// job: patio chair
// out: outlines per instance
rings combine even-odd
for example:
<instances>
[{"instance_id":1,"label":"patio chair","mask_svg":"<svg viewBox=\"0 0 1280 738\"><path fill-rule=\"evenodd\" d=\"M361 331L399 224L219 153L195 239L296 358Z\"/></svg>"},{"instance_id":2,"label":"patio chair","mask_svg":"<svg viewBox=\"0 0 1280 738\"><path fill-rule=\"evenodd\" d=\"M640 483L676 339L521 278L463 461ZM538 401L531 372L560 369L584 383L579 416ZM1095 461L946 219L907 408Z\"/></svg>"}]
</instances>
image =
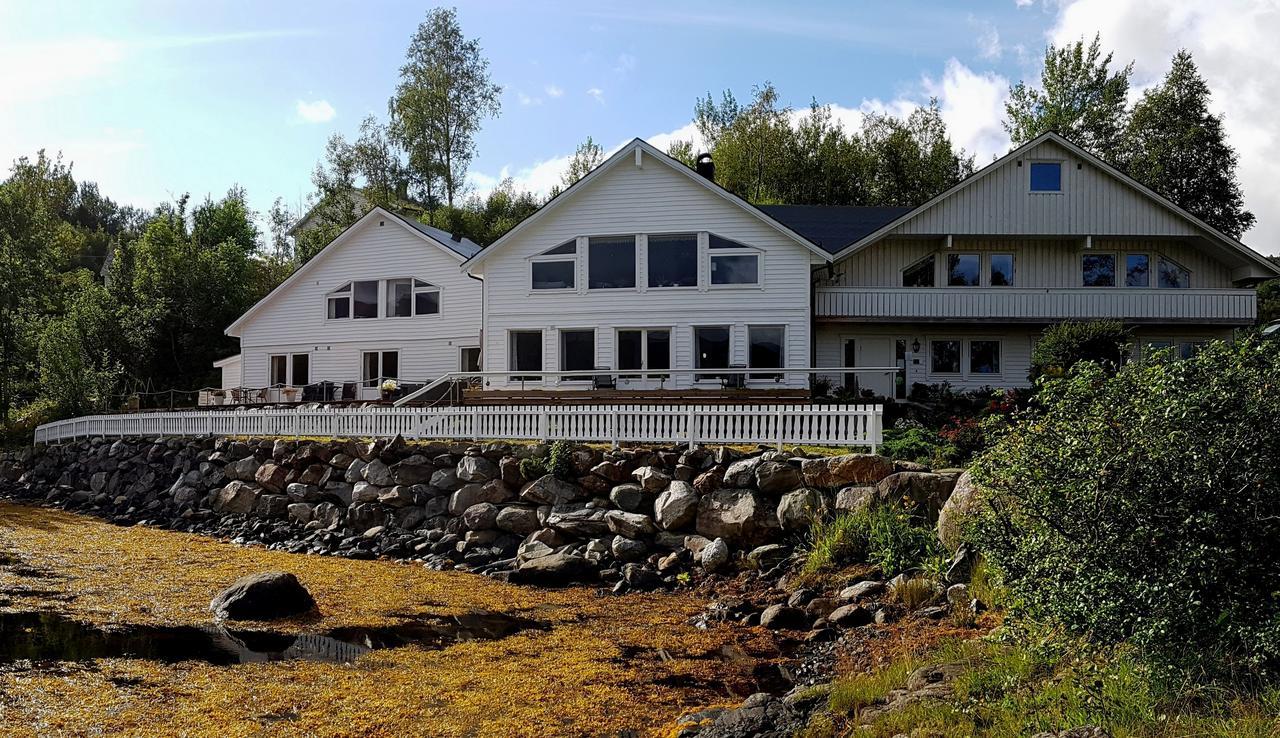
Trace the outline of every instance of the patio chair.
<instances>
[{"instance_id":1,"label":"patio chair","mask_svg":"<svg viewBox=\"0 0 1280 738\"><path fill-rule=\"evenodd\" d=\"M612 390L617 388L616 376L612 374L606 373L604 374L597 374L592 376L592 385L594 390L598 390L607 389ZM608 372L609 368L596 367L595 371L604 372Z\"/></svg>"},{"instance_id":2,"label":"patio chair","mask_svg":"<svg viewBox=\"0 0 1280 738\"><path fill-rule=\"evenodd\" d=\"M346 382L342 384L340 400L345 402L350 401L356 401L358 398L358 385L354 382Z\"/></svg>"}]
</instances>

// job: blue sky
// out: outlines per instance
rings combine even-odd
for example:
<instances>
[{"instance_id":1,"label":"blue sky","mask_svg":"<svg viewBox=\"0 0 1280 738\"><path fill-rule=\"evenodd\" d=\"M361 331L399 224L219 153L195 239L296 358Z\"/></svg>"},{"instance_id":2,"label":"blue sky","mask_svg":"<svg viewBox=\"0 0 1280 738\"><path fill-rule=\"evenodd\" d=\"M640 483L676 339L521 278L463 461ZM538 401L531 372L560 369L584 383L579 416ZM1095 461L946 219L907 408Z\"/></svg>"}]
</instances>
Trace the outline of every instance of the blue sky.
<instances>
[{"instance_id":1,"label":"blue sky","mask_svg":"<svg viewBox=\"0 0 1280 738\"><path fill-rule=\"evenodd\" d=\"M464 33L480 39L495 81L504 87L502 113L480 132L471 183L481 192L504 175L541 192L558 180L565 156L589 134L608 149L639 135L663 146L672 136L687 137L694 98L730 87L743 99L752 85L770 79L788 104L804 108L811 97L835 105L838 118L853 126L868 109L902 113L936 95L957 141L985 161L1008 146L998 123L1009 82L1034 77L1044 44L1100 31L1122 59L1135 59L1139 88L1160 77L1174 49L1184 45L1197 54L1247 164L1242 169L1248 202L1262 221L1249 240L1261 252L1280 252L1280 187L1274 162L1280 145L1270 133L1279 75L1266 50L1280 29L1273 3L1227 0L1208 9L1188 0L1003 0L987 2L633 3L478 1L457 3ZM254 206L264 210L277 195L297 204L310 190L309 177L331 132L353 133L366 113L383 115L409 38L428 6L416 3L256 2L157 3L0 2L0 157L7 161L40 148L63 151L81 177L99 181L110 197L147 207L185 192L219 195L236 182L246 188Z\"/></svg>"}]
</instances>

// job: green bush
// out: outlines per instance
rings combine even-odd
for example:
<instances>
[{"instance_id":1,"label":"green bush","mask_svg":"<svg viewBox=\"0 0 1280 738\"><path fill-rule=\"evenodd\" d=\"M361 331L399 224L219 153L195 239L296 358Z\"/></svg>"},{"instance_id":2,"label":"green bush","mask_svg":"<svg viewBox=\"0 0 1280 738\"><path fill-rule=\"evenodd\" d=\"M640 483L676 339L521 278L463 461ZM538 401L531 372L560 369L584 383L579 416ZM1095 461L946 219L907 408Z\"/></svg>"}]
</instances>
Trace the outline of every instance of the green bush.
<instances>
[{"instance_id":1,"label":"green bush","mask_svg":"<svg viewBox=\"0 0 1280 738\"><path fill-rule=\"evenodd\" d=\"M844 514L817 524L810 529L809 551L802 569L802 576L810 578L834 571L853 563L869 563L879 565L887 577L918 568L932 557L939 555L941 549L933 530L915 520L905 510L889 507L878 507L873 509Z\"/></svg>"},{"instance_id":2,"label":"green bush","mask_svg":"<svg viewBox=\"0 0 1280 738\"><path fill-rule=\"evenodd\" d=\"M887 428L883 431L881 453L892 459L929 464L938 455L942 445L937 434L919 425L907 425L909 426Z\"/></svg>"},{"instance_id":3,"label":"green bush","mask_svg":"<svg viewBox=\"0 0 1280 738\"><path fill-rule=\"evenodd\" d=\"M561 480L570 481L576 477L573 460L573 445L565 441L556 441L551 446L546 466L546 470Z\"/></svg>"},{"instance_id":4,"label":"green bush","mask_svg":"<svg viewBox=\"0 0 1280 738\"><path fill-rule=\"evenodd\" d=\"M540 478L544 476L548 473L546 466L540 459L532 458L525 458L520 461L519 469L523 478L527 481L532 481Z\"/></svg>"},{"instance_id":5,"label":"green bush","mask_svg":"<svg viewBox=\"0 0 1280 738\"><path fill-rule=\"evenodd\" d=\"M1113 377L1095 363L1081 363L1065 378L1042 385L1037 409L1017 415L997 442L975 465L976 480L987 490L967 534L997 569L1019 608L1110 644L1129 640L1168 675L1178 668L1193 676L1238 677L1278 674L1280 659L1280 475L1280 343L1250 339L1234 345L1216 341L1187 361L1166 357L1125 366Z\"/></svg>"},{"instance_id":6,"label":"green bush","mask_svg":"<svg viewBox=\"0 0 1280 738\"><path fill-rule=\"evenodd\" d=\"M1123 363L1129 351L1131 336L1119 321L1099 320L1095 321L1069 321L1049 326L1036 343L1032 353L1030 377L1033 381L1044 376L1056 377L1065 375L1077 362L1088 361L1099 363L1110 372L1116 371Z\"/></svg>"}]
</instances>

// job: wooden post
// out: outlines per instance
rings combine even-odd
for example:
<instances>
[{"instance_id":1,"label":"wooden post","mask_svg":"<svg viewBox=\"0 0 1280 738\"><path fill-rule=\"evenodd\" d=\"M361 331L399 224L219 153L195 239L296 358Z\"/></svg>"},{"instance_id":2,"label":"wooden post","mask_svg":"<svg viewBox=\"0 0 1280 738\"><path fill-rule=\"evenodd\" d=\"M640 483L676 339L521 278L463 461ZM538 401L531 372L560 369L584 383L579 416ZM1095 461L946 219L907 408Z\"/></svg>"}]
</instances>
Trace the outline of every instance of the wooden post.
<instances>
[{"instance_id":1,"label":"wooden post","mask_svg":"<svg viewBox=\"0 0 1280 738\"><path fill-rule=\"evenodd\" d=\"M693 451L696 449L696 433L695 433L697 417L694 406L689 406L687 413L687 424L688 450Z\"/></svg>"}]
</instances>

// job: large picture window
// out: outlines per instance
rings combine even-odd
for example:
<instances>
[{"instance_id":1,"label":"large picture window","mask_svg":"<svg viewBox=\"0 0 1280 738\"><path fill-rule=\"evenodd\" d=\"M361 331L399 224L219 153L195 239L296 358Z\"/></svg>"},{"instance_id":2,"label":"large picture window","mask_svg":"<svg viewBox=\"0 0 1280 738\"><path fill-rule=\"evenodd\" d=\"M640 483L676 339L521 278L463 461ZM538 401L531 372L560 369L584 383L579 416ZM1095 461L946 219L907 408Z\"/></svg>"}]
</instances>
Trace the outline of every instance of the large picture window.
<instances>
[{"instance_id":1,"label":"large picture window","mask_svg":"<svg viewBox=\"0 0 1280 738\"><path fill-rule=\"evenodd\" d=\"M969 370L971 374L1000 374L1000 361L1001 345L998 340L971 340L969 346Z\"/></svg>"},{"instance_id":2,"label":"large picture window","mask_svg":"<svg viewBox=\"0 0 1280 738\"><path fill-rule=\"evenodd\" d=\"M669 235L650 235L647 239L647 286L651 288L676 287L696 287L698 283L697 252L697 234L671 234Z\"/></svg>"},{"instance_id":3,"label":"large picture window","mask_svg":"<svg viewBox=\"0 0 1280 738\"><path fill-rule=\"evenodd\" d=\"M573 289L576 285L577 257L577 239L571 239L539 255L531 265L531 287L535 290Z\"/></svg>"},{"instance_id":4,"label":"large picture window","mask_svg":"<svg viewBox=\"0 0 1280 738\"><path fill-rule=\"evenodd\" d=\"M902 287L935 287L935 257L931 255L919 260L902 271Z\"/></svg>"},{"instance_id":5,"label":"large picture window","mask_svg":"<svg viewBox=\"0 0 1280 738\"><path fill-rule=\"evenodd\" d=\"M590 371L595 369L595 330L561 330L560 335L560 368L564 371ZM561 377L566 381L590 381L591 376Z\"/></svg>"},{"instance_id":6,"label":"large picture window","mask_svg":"<svg viewBox=\"0 0 1280 738\"><path fill-rule=\"evenodd\" d=\"M728 327L694 327L695 357L695 369L724 369L729 367L730 347L730 331ZM698 374L695 379L701 380L717 378L716 374Z\"/></svg>"},{"instance_id":7,"label":"large picture window","mask_svg":"<svg viewBox=\"0 0 1280 738\"><path fill-rule=\"evenodd\" d=\"M617 366L619 370L629 370L654 369L663 370L670 369L670 329L622 329L618 331L617 352ZM639 375L625 375L623 378L634 378ZM650 379L660 376L651 374Z\"/></svg>"},{"instance_id":8,"label":"large picture window","mask_svg":"<svg viewBox=\"0 0 1280 738\"><path fill-rule=\"evenodd\" d=\"M385 379L399 379L399 353L395 351L365 351L362 356L362 377L365 388L378 388Z\"/></svg>"},{"instance_id":9,"label":"large picture window","mask_svg":"<svg viewBox=\"0 0 1280 738\"><path fill-rule=\"evenodd\" d=\"M377 318L379 314L378 307L379 282L375 280L353 282L353 317L359 319Z\"/></svg>"},{"instance_id":10,"label":"large picture window","mask_svg":"<svg viewBox=\"0 0 1280 738\"><path fill-rule=\"evenodd\" d=\"M617 289L634 288L636 284L635 238L631 236L624 237L594 237L589 239L588 266L588 289Z\"/></svg>"},{"instance_id":11,"label":"large picture window","mask_svg":"<svg viewBox=\"0 0 1280 738\"><path fill-rule=\"evenodd\" d=\"M785 331L782 326L748 326L749 348L748 362L750 368L772 368L779 369L784 367L784 343ZM750 378L757 379L767 378L772 379L780 379L782 374L753 374Z\"/></svg>"},{"instance_id":12,"label":"large picture window","mask_svg":"<svg viewBox=\"0 0 1280 738\"><path fill-rule=\"evenodd\" d=\"M959 374L961 370L961 340L936 340L931 342L931 372L941 374Z\"/></svg>"},{"instance_id":13,"label":"large picture window","mask_svg":"<svg viewBox=\"0 0 1280 738\"><path fill-rule=\"evenodd\" d=\"M947 254L947 286L980 286L980 256L976 254Z\"/></svg>"},{"instance_id":14,"label":"large picture window","mask_svg":"<svg viewBox=\"0 0 1280 738\"><path fill-rule=\"evenodd\" d=\"M1082 286L1087 287L1115 287L1116 258L1114 254L1083 254L1082 259Z\"/></svg>"},{"instance_id":15,"label":"large picture window","mask_svg":"<svg viewBox=\"0 0 1280 738\"><path fill-rule=\"evenodd\" d=\"M516 371L541 372L543 352L541 331L512 331L510 335L510 369ZM514 376L513 379L530 381L540 379L540 376Z\"/></svg>"},{"instance_id":16,"label":"large picture window","mask_svg":"<svg viewBox=\"0 0 1280 738\"><path fill-rule=\"evenodd\" d=\"M410 317L412 313L412 279L394 279L386 281L386 316L391 317Z\"/></svg>"}]
</instances>

